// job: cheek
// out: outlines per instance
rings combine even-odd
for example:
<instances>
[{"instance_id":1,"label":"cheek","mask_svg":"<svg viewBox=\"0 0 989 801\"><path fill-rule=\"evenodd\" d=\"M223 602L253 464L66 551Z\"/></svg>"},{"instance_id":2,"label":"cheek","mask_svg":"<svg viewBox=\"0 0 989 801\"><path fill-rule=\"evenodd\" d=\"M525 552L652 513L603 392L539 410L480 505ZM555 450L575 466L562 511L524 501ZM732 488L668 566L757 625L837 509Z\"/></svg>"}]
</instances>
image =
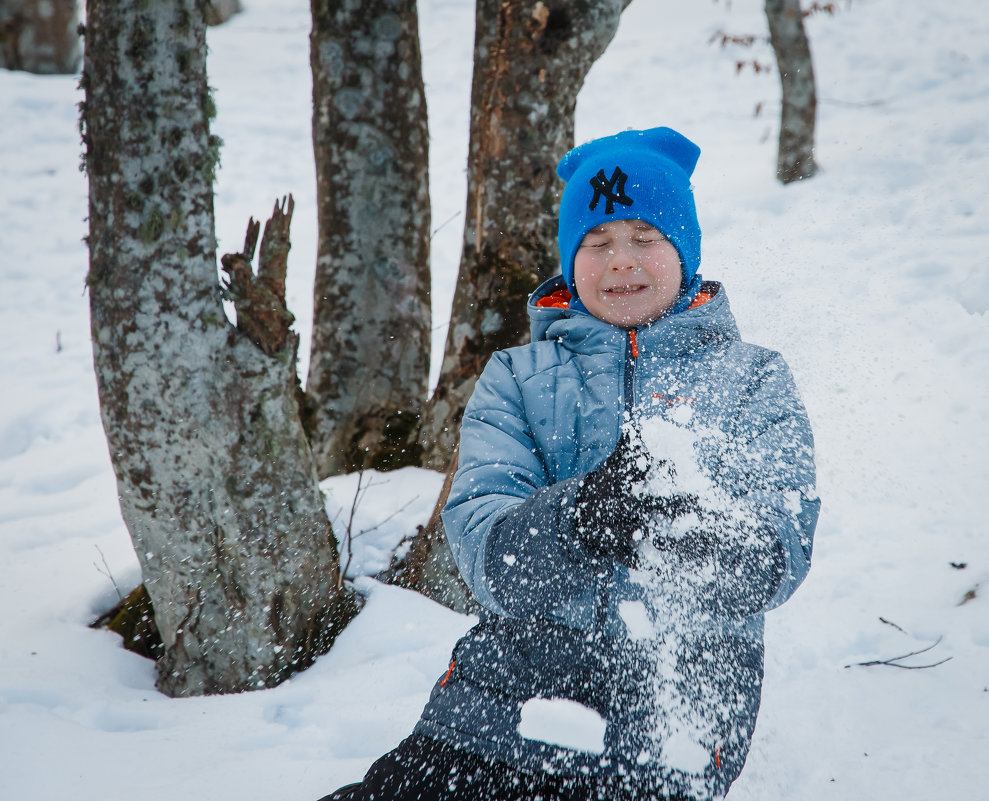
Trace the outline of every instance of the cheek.
<instances>
[{"instance_id":1,"label":"cheek","mask_svg":"<svg viewBox=\"0 0 989 801\"><path fill-rule=\"evenodd\" d=\"M669 250L657 255L653 265L653 269L654 273L657 277L665 286L669 286L676 290L678 290L682 281L682 267L679 255L674 248L670 248Z\"/></svg>"},{"instance_id":2,"label":"cheek","mask_svg":"<svg viewBox=\"0 0 989 801\"><path fill-rule=\"evenodd\" d=\"M574 269L574 282L577 287L592 285L596 281L599 271L593 258L590 258L585 255L575 258Z\"/></svg>"}]
</instances>

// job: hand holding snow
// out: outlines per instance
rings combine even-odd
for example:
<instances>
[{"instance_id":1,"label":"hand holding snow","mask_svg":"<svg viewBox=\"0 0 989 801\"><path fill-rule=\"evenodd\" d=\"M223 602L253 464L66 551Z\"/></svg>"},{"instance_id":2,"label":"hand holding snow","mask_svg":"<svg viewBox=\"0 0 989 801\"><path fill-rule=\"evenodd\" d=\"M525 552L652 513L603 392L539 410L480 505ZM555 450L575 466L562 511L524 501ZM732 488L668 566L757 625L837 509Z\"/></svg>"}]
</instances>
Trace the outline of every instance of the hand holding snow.
<instances>
[{"instance_id":1,"label":"hand holding snow","mask_svg":"<svg viewBox=\"0 0 989 801\"><path fill-rule=\"evenodd\" d=\"M671 421L657 415L643 419L640 424L638 433L642 446L652 457L650 468L636 492L654 497L693 496L702 499L710 499L714 489L711 479L700 463L697 453L698 440L702 437L717 437L717 432L684 425L677 421Z\"/></svg>"}]
</instances>

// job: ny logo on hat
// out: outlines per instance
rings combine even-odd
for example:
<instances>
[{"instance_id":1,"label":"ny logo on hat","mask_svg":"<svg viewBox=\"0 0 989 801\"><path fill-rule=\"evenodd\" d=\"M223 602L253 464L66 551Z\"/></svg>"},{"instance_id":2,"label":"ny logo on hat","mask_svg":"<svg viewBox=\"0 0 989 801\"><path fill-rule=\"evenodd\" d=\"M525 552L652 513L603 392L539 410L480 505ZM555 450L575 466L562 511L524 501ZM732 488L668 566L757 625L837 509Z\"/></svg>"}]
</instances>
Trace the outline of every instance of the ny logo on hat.
<instances>
[{"instance_id":1,"label":"ny logo on hat","mask_svg":"<svg viewBox=\"0 0 989 801\"><path fill-rule=\"evenodd\" d=\"M589 182L594 190L594 195L589 207L592 212L595 208L603 194L607 201L605 214L613 214L615 210L614 206L615 202L628 206L632 205L633 200L625 194L624 188L628 175L622 172L621 168L616 166L611 178L607 179L603 169L598 171L597 175L591 178Z\"/></svg>"}]
</instances>

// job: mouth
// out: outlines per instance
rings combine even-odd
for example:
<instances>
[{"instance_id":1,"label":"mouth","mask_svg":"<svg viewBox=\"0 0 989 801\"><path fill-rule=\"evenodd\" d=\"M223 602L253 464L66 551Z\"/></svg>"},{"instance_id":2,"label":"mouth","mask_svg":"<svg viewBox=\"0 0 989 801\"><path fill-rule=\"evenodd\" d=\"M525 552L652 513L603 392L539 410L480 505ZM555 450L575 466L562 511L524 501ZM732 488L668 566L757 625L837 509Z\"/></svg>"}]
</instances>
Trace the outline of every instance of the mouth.
<instances>
[{"instance_id":1,"label":"mouth","mask_svg":"<svg viewBox=\"0 0 989 801\"><path fill-rule=\"evenodd\" d=\"M608 295L627 296L637 294L647 289L647 285L635 284L637 285L626 285L609 288L603 291Z\"/></svg>"}]
</instances>

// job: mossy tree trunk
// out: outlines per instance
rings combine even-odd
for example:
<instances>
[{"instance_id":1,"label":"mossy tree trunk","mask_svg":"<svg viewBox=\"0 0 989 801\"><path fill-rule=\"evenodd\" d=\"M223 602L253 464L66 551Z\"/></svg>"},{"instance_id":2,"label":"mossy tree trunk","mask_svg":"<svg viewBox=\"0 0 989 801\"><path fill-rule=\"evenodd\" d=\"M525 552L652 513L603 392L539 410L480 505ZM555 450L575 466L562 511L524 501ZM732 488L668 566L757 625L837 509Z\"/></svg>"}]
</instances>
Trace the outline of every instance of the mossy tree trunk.
<instances>
[{"instance_id":1,"label":"mossy tree trunk","mask_svg":"<svg viewBox=\"0 0 989 801\"><path fill-rule=\"evenodd\" d=\"M79 22L79 3L75 0L0 0L0 68L43 74L74 74L79 67L81 59L80 39L77 30Z\"/></svg>"},{"instance_id":2,"label":"mossy tree trunk","mask_svg":"<svg viewBox=\"0 0 989 801\"><path fill-rule=\"evenodd\" d=\"M477 0L467 198L462 256L440 379L425 414L420 436L424 465L446 470L459 434L460 418L480 371L494 350L524 343L529 338L525 299L537 285L559 270L556 240L558 196L562 186L555 174L556 163L573 144L573 116L578 93L590 68L613 38L621 13L631 0Z\"/></svg>"},{"instance_id":3,"label":"mossy tree trunk","mask_svg":"<svg viewBox=\"0 0 989 801\"><path fill-rule=\"evenodd\" d=\"M123 517L133 540L164 648L157 662L159 689L172 696L233 692L271 686L312 661L353 614L353 602L341 588L336 544L324 507L296 403L296 336L287 328L292 317L284 307L284 280L291 204L276 207L262 243L258 276L249 268L259 227L250 225L244 253L224 258L239 318L236 329L224 317L216 264L212 186L220 142L208 132L212 106L206 83L204 2L171 0L139 4L89 0L85 50L83 132L89 181L91 330L102 417L116 476Z\"/></svg>"},{"instance_id":4,"label":"mossy tree trunk","mask_svg":"<svg viewBox=\"0 0 989 801\"><path fill-rule=\"evenodd\" d=\"M389 469L419 462L414 434L427 393L430 347L428 133L415 0L312 0L313 137L316 163L319 236L314 302L314 325L307 388L310 436L320 477L366 468Z\"/></svg>"},{"instance_id":5,"label":"mossy tree trunk","mask_svg":"<svg viewBox=\"0 0 989 801\"><path fill-rule=\"evenodd\" d=\"M777 168L777 179L784 184L811 177L816 173L817 167L814 156L814 144L817 100L813 66L809 43L804 28L800 0L765 0L765 11L769 26L771 43L776 56L782 91L782 103Z\"/></svg>"}]
</instances>

